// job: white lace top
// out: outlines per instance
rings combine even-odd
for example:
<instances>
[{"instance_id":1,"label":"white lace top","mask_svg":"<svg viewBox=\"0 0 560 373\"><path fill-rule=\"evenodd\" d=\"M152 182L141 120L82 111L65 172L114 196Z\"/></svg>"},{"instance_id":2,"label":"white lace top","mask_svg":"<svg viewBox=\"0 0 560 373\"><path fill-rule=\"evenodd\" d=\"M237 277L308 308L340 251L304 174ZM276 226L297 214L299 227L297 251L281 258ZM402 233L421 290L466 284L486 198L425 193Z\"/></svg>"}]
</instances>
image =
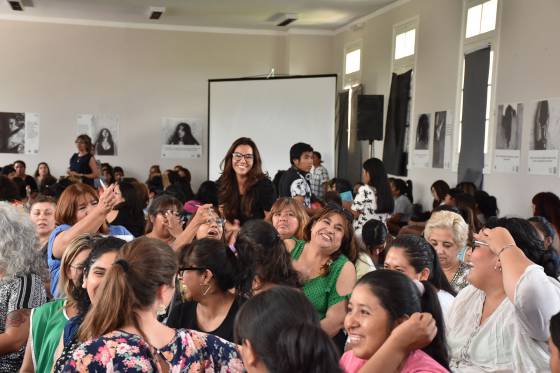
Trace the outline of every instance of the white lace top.
<instances>
[{"instance_id":1,"label":"white lace top","mask_svg":"<svg viewBox=\"0 0 560 373\"><path fill-rule=\"evenodd\" d=\"M451 357L450 366L453 372L548 372L550 357L547 342L549 335L549 322L551 317L560 311L560 283L546 275L539 265L532 265L527 268L516 286L514 304L506 297L498 307L483 324L479 326L485 297L484 292L470 285L460 291L446 316L447 339Z\"/></svg>"}]
</instances>

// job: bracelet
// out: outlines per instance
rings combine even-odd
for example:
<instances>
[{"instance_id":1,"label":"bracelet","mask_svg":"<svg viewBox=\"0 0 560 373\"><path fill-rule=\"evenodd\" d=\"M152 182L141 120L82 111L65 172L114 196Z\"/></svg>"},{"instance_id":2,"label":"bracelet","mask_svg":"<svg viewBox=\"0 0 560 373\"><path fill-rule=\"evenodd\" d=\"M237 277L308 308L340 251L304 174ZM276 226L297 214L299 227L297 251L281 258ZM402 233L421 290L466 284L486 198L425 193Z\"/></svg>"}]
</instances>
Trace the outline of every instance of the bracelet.
<instances>
[{"instance_id":1,"label":"bracelet","mask_svg":"<svg viewBox=\"0 0 560 373\"><path fill-rule=\"evenodd\" d=\"M501 248L501 249L497 254L498 258L499 258L503 251L511 247L513 247L516 245L512 243L511 243L509 244L508 244Z\"/></svg>"}]
</instances>

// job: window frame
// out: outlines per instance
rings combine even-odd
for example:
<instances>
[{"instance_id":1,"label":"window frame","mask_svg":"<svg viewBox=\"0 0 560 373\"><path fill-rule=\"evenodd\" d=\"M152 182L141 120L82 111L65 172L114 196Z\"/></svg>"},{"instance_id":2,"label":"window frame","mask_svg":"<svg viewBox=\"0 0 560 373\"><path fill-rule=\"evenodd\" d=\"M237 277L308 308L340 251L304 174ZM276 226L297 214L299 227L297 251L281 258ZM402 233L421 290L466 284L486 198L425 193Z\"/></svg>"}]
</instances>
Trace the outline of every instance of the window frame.
<instances>
[{"instance_id":1,"label":"window frame","mask_svg":"<svg viewBox=\"0 0 560 373\"><path fill-rule=\"evenodd\" d=\"M361 84L362 69L363 65L362 63L363 57L362 39L357 39L352 41L345 44L343 56L343 89L347 89L353 86ZM360 49L360 67L357 71L347 74L346 73L346 59L348 54L353 52Z\"/></svg>"},{"instance_id":2,"label":"window frame","mask_svg":"<svg viewBox=\"0 0 560 373\"><path fill-rule=\"evenodd\" d=\"M487 47L491 48L490 72L491 78L488 84L491 86L489 98L487 100L488 123L486 127L484 162L483 174L488 174L491 170L494 149L496 118L496 100L499 48L502 7L503 1L497 0L496 23L495 29L466 39L466 33L468 8L484 3L489 0L463 0L463 4L461 38L462 42L460 48L458 69L455 120L456 125L454 126L452 160L452 171L457 173L460 154L462 123L462 95L464 80L464 61L466 55L476 51Z\"/></svg>"},{"instance_id":3,"label":"window frame","mask_svg":"<svg viewBox=\"0 0 560 373\"><path fill-rule=\"evenodd\" d=\"M415 110L415 89L416 71L418 52L418 46L420 26L420 16L415 16L393 25L391 56L391 66L389 80L391 82L393 73L397 74L401 74L411 69L412 71L410 86L410 97L407 122L406 128L408 132L405 136L405 143L403 148L408 152L407 168L410 169L414 148L414 144L413 137L416 129L415 124L413 119L416 115ZM415 28L415 33L414 54L399 59L395 59L396 40L397 36Z\"/></svg>"}]
</instances>

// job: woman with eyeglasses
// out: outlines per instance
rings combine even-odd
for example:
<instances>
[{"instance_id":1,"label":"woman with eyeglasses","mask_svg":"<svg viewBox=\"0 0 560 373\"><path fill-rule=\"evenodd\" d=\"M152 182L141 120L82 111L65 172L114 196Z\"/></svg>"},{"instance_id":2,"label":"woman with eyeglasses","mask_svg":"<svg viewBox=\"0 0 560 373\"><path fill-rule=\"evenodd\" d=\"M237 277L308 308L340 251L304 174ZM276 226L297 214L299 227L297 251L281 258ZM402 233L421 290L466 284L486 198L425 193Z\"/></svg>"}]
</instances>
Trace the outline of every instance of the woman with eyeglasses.
<instances>
[{"instance_id":1,"label":"woman with eyeglasses","mask_svg":"<svg viewBox=\"0 0 560 373\"><path fill-rule=\"evenodd\" d=\"M96 296L95 301L80 327L79 337L83 342L74 352L71 359L65 365L63 372L103 372L107 371L124 372L176 372L197 371L244 372L242 361L234 344L215 336L188 329L173 329L159 322L157 318L157 312L168 305L175 291L175 279L178 269L176 255L170 247L160 240L141 237L123 246L115 261L111 265L97 291L101 296Z\"/></svg>"},{"instance_id":2,"label":"woman with eyeglasses","mask_svg":"<svg viewBox=\"0 0 560 373\"><path fill-rule=\"evenodd\" d=\"M77 315L78 311L78 299L76 299L76 292L82 285L83 270L92 246L93 236L86 233L75 238L64 253L61 262L61 271L58 285L60 290L59 294L60 298L52 301L32 310L30 318L31 325L23 362L20 372L50 372L54 362L53 357L61 335L67 320Z\"/></svg>"},{"instance_id":3,"label":"woman with eyeglasses","mask_svg":"<svg viewBox=\"0 0 560 373\"><path fill-rule=\"evenodd\" d=\"M79 179L84 183L90 186L94 187L94 180L98 177L99 173L96 160L93 154L94 153L94 149L91 138L87 134L82 134L77 137L75 141L78 151L77 153L74 153L70 159L70 165L67 173L71 177Z\"/></svg>"},{"instance_id":4,"label":"woman with eyeglasses","mask_svg":"<svg viewBox=\"0 0 560 373\"><path fill-rule=\"evenodd\" d=\"M556 273L555 268L551 267L542 242L527 220L516 218L503 218L489 224L476 235L469 258L469 270L468 279L471 284L459 292L453 303L446 319L447 339L451 355L450 365L453 371L543 372L549 371L548 363L551 356L546 342L550 335L549 324L550 318L560 310L560 283L553 277Z\"/></svg>"},{"instance_id":5,"label":"woman with eyeglasses","mask_svg":"<svg viewBox=\"0 0 560 373\"><path fill-rule=\"evenodd\" d=\"M179 259L179 278L183 294L187 301L173 307L166 324L173 328L183 328L195 330L215 335L227 340L233 342L233 329L235 317L241 304L242 300L229 290L236 286L236 275L238 271L237 260L232 250L223 242L208 238L203 238L182 250Z\"/></svg>"},{"instance_id":6,"label":"woman with eyeglasses","mask_svg":"<svg viewBox=\"0 0 560 373\"><path fill-rule=\"evenodd\" d=\"M97 235L89 237L89 243L91 250L83 264L82 271L82 278L80 286L73 289L72 296L75 300L76 313L66 322L54 353L54 366L52 371L55 373L61 372L67 361L72 358L73 351L79 346L81 342L78 337L79 329L92 304L96 303L98 298L96 298L97 290L116 257L121 248L126 242L120 239L113 237L104 237Z\"/></svg>"},{"instance_id":7,"label":"woman with eyeglasses","mask_svg":"<svg viewBox=\"0 0 560 373\"><path fill-rule=\"evenodd\" d=\"M357 255L357 251L354 241L354 233L352 227L352 217L349 212L336 205L328 205L311 218L304 231L304 240L295 241L291 240L285 240L286 246L291 255L294 268L299 272L304 284L303 288L305 293L319 314L322 328L330 336L336 336L343 327L345 313L348 298L356 281L356 271L354 265Z\"/></svg>"},{"instance_id":8,"label":"woman with eyeglasses","mask_svg":"<svg viewBox=\"0 0 560 373\"><path fill-rule=\"evenodd\" d=\"M88 185L81 183L76 183L66 188L59 199L55 213L55 220L58 225L51 233L48 243L47 256L51 278L51 292L55 297L59 296L57 286L60 270L60 261L64 252L72 240L81 234L88 233L92 234L99 233L121 238L125 240L133 239L132 234L125 228L119 225L109 225L106 220L108 216L119 201L119 197L115 192L115 185L109 186L98 195L97 191Z\"/></svg>"},{"instance_id":9,"label":"woman with eyeglasses","mask_svg":"<svg viewBox=\"0 0 560 373\"><path fill-rule=\"evenodd\" d=\"M241 224L250 219L263 219L267 215L276 199L273 184L261 168L262 161L256 144L250 138L242 137L233 142L221 163L223 171L218 181L219 191L219 201L224 218L231 224L237 221Z\"/></svg>"}]
</instances>

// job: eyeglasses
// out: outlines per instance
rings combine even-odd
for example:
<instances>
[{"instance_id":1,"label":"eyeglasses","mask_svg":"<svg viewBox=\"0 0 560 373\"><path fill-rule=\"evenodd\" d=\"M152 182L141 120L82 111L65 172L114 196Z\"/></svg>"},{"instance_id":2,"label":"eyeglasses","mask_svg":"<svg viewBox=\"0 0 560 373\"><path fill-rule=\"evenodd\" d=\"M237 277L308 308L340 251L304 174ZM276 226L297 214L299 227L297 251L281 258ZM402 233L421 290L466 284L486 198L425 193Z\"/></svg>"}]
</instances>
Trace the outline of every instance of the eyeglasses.
<instances>
[{"instance_id":1,"label":"eyeglasses","mask_svg":"<svg viewBox=\"0 0 560 373\"><path fill-rule=\"evenodd\" d=\"M474 251L476 247L481 246L489 246L488 243L482 241L474 240L471 243L471 251Z\"/></svg>"},{"instance_id":2,"label":"eyeglasses","mask_svg":"<svg viewBox=\"0 0 560 373\"><path fill-rule=\"evenodd\" d=\"M223 226L225 222L225 220L221 218L217 218L213 219L214 218L208 218L205 223L207 225L212 225Z\"/></svg>"},{"instance_id":3,"label":"eyeglasses","mask_svg":"<svg viewBox=\"0 0 560 373\"><path fill-rule=\"evenodd\" d=\"M254 155L252 154L244 154L237 152L233 152L235 153L232 153L233 160L238 161L239 161L243 158L248 162L252 162L254 159Z\"/></svg>"},{"instance_id":4,"label":"eyeglasses","mask_svg":"<svg viewBox=\"0 0 560 373\"><path fill-rule=\"evenodd\" d=\"M168 214L168 213L178 217L179 215L180 217L180 212L170 209L166 209L168 210L159 211L160 214L164 215Z\"/></svg>"},{"instance_id":5,"label":"eyeglasses","mask_svg":"<svg viewBox=\"0 0 560 373\"><path fill-rule=\"evenodd\" d=\"M340 214L345 218L351 223L353 222L353 216L351 212L339 205L334 203L327 203L325 207L327 209L331 210Z\"/></svg>"},{"instance_id":6,"label":"eyeglasses","mask_svg":"<svg viewBox=\"0 0 560 373\"><path fill-rule=\"evenodd\" d=\"M70 265L71 268L77 270L75 271L83 272L85 268L85 265L83 264L79 265Z\"/></svg>"},{"instance_id":7,"label":"eyeglasses","mask_svg":"<svg viewBox=\"0 0 560 373\"><path fill-rule=\"evenodd\" d=\"M181 267L178 271L178 277L183 278L186 271L204 271L207 269L205 268L200 267L196 267L192 266L194 267Z\"/></svg>"}]
</instances>

